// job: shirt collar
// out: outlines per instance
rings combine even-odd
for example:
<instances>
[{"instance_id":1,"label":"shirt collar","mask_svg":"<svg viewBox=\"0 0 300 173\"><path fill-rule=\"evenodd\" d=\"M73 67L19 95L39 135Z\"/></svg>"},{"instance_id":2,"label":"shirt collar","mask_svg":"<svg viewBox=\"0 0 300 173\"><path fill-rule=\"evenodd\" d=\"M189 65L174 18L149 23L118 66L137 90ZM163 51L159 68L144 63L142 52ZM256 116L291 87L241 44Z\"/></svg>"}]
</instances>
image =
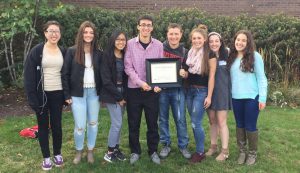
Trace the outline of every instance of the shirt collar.
<instances>
[{"instance_id":1,"label":"shirt collar","mask_svg":"<svg viewBox=\"0 0 300 173\"><path fill-rule=\"evenodd\" d=\"M139 43L139 35L135 38L135 42L138 43ZM149 44L150 43L153 43L153 39L151 35L150 40Z\"/></svg>"}]
</instances>

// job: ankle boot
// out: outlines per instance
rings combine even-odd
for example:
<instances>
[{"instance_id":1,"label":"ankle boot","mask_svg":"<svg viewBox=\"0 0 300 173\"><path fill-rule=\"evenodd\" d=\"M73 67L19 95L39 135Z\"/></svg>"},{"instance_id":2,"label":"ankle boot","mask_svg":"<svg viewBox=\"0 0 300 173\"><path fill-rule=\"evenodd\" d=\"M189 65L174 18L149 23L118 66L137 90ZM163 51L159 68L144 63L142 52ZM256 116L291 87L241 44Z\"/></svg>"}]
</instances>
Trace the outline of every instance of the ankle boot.
<instances>
[{"instance_id":1,"label":"ankle boot","mask_svg":"<svg viewBox=\"0 0 300 173\"><path fill-rule=\"evenodd\" d=\"M258 131L251 132L247 131L247 135L249 148L248 156L246 162L247 165L253 165L256 161L257 153L257 149L258 135Z\"/></svg>"},{"instance_id":2,"label":"ankle boot","mask_svg":"<svg viewBox=\"0 0 300 173\"><path fill-rule=\"evenodd\" d=\"M82 156L82 150L76 150L76 154L74 159L73 162L74 164L78 164L81 160Z\"/></svg>"},{"instance_id":3,"label":"ankle boot","mask_svg":"<svg viewBox=\"0 0 300 173\"><path fill-rule=\"evenodd\" d=\"M247 150L246 145L246 132L244 128L238 128L237 126L236 131L237 144L239 148L239 156L237 160L237 163L240 164L244 164L246 159L246 154Z\"/></svg>"},{"instance_id":4,"label":"ankle boot","mask_svg":"<svg viewBox=\"0 0 300 173\"><path fill-rule=\"evenodd\" d=\"M211 144L211 145L209 149L205 154L206 156L210 156L214 155L217 151L218 149L217 148L217 144Z\"/></svg>"},{"instance_id":5,"label":"ankle boot","mask_svg":"<svg viewBox=\"0 0 300 173\"><path fill-rule=\"evenodd\" d=\"M227 149L229 148L225 149L223 147L221 152L216 158L217 161L226 161L224 160L228 159L229 155L229 149Z\"/></svg>"},{"instance_id":6,"label":"ankle boot","mask_svg":"<svg viewBox=\"0 0 300 173\"><path fill-rule=\"evenodd\" d=\"M88 163L94 163L94 161L93 150L88 150L87 155L87 159Z\"/></svg>"}]
</instances>

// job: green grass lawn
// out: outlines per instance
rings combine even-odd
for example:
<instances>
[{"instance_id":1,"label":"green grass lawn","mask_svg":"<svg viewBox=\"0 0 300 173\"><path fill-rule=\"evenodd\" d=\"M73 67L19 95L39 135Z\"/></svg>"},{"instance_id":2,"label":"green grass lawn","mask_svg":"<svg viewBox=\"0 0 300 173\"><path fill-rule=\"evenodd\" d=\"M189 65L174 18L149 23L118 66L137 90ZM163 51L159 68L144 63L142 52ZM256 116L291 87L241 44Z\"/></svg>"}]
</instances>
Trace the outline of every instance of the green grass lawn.
<instances>
[{"instance_id":1,"label":"green grass lawn","mask_svg":"<svg viewBox=\"0 0 300 173\"><path fill-rule=\"evenodd\" d=\"M73 165L72 162L74 154L73 127L73 119L72 114L68 112L63 114L63 141L62 152L65 162L64 168L53 168L50 172L81 172L128 173L172 173L179 172L177 173L222 172L253 172L280 173L285 172L290 173L295 172L300 172L300 109L285 109L274 107L269 107L260 114L258 125L259 131L258 161L254 166L236 165L237 151L235 133L235 124L232 112L229 114L228 122L230 133L230 155L228 160L223 163L216 162L214 158L208 158L199 164L191 165L182 156L177 148L176 132L174 126L173 120L171 117L171 132L173 141L172 150L168 158L163 160L160 166L151 162L147 154L146 135L146 125L144 119L141 125L141 132L140 139L142 147L142 155L140 160L134 165L130 165L129 161L110 164L104 161L103 157L107 147L107 138L110 124L108 112L104 107L101 111L99 118L99 129L97 141L95 149L95 156L96 162L92 165L88 164L85 159L78 165ZM33 126L37 123L34 115L19 117L10 117L0 120L0 172L43 172L41 168L42 155L39 146L38 141L34 139L27 139L19 137L19 131L24 128ZM125 116L123 125L121 145L121 149L129 156L127 117ZM188 127L190 140L189 149L195 152L195 143L193 137L189 116L187 116ZM206 115L203 124L205 129L206 135L205 145L207 150L210 144L208 130L208 119Z\"/></svg>"}]
</instances>

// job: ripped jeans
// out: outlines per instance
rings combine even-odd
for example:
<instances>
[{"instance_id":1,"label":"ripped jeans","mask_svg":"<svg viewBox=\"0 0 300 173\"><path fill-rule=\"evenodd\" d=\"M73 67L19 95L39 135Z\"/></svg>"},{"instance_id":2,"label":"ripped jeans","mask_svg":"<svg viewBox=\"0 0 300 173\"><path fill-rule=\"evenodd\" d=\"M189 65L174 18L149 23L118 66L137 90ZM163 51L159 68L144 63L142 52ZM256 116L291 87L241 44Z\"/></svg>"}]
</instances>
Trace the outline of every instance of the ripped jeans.
<instances>
[{"instance_id":1,"label":"ripped jeans","mask_svg":"<svg viewBox=\"0 0 300 173\"><path fill-rule=\"evenodd\" d=\"M85 134L86 124L87 126L87 144L88 150L92 150L95 146L98 128L98 116L100 108L99 96L97 96L97 93L95 88L84 88L84 93L83 97L76 97L72 96L72 109L74 120L75 125L74 132L74 137L76 150L83 150L84 144Z\"/></svg>"},{"instance_id":2,"label":"ripped jeans","mask_svg":"<svg viewBox=\"0 0 300 173\"><path fill-rule=\"evenodd\" d=\"M201 153L205 152L204 151L204 145L205 135L204 130L202 126L202 120L204 116L205 110L204 105L204 101L207 96L208 89L206 87L204 88L199 88L189 87L187 91L186 100L187 108L189 113L191 117L191 120L193 132L196 144L196 152Z\"/></svg>"}]
</instances>

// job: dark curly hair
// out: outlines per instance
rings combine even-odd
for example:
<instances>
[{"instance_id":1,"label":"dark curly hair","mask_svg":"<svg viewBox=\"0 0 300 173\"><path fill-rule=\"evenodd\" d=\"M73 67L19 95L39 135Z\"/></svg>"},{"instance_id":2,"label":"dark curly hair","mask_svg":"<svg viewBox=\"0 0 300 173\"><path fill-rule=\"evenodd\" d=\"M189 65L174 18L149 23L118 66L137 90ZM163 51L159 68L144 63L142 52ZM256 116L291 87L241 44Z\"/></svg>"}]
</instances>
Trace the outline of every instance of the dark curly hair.
<instances>
[{"instance_id":1,"label":"dark curly hair","mask_svg":"<svg viewBox=\"0 0 300 173\"><path fill-rule=\"evenodd\" d=\"M237 38L238 35L242 34L246 35L247 39L247 44L243 52L243 57L240 65L240 69L244 72L249 72L253 73L254 71L254 57L255 45L253 37L250 31L244 30L239 30L235 35L232 44L230 48L230 52L227 65L228 65L228 68L230 68L238 54L238 53L235 46L235 42Z\"/></svg>"}]
</instances>

